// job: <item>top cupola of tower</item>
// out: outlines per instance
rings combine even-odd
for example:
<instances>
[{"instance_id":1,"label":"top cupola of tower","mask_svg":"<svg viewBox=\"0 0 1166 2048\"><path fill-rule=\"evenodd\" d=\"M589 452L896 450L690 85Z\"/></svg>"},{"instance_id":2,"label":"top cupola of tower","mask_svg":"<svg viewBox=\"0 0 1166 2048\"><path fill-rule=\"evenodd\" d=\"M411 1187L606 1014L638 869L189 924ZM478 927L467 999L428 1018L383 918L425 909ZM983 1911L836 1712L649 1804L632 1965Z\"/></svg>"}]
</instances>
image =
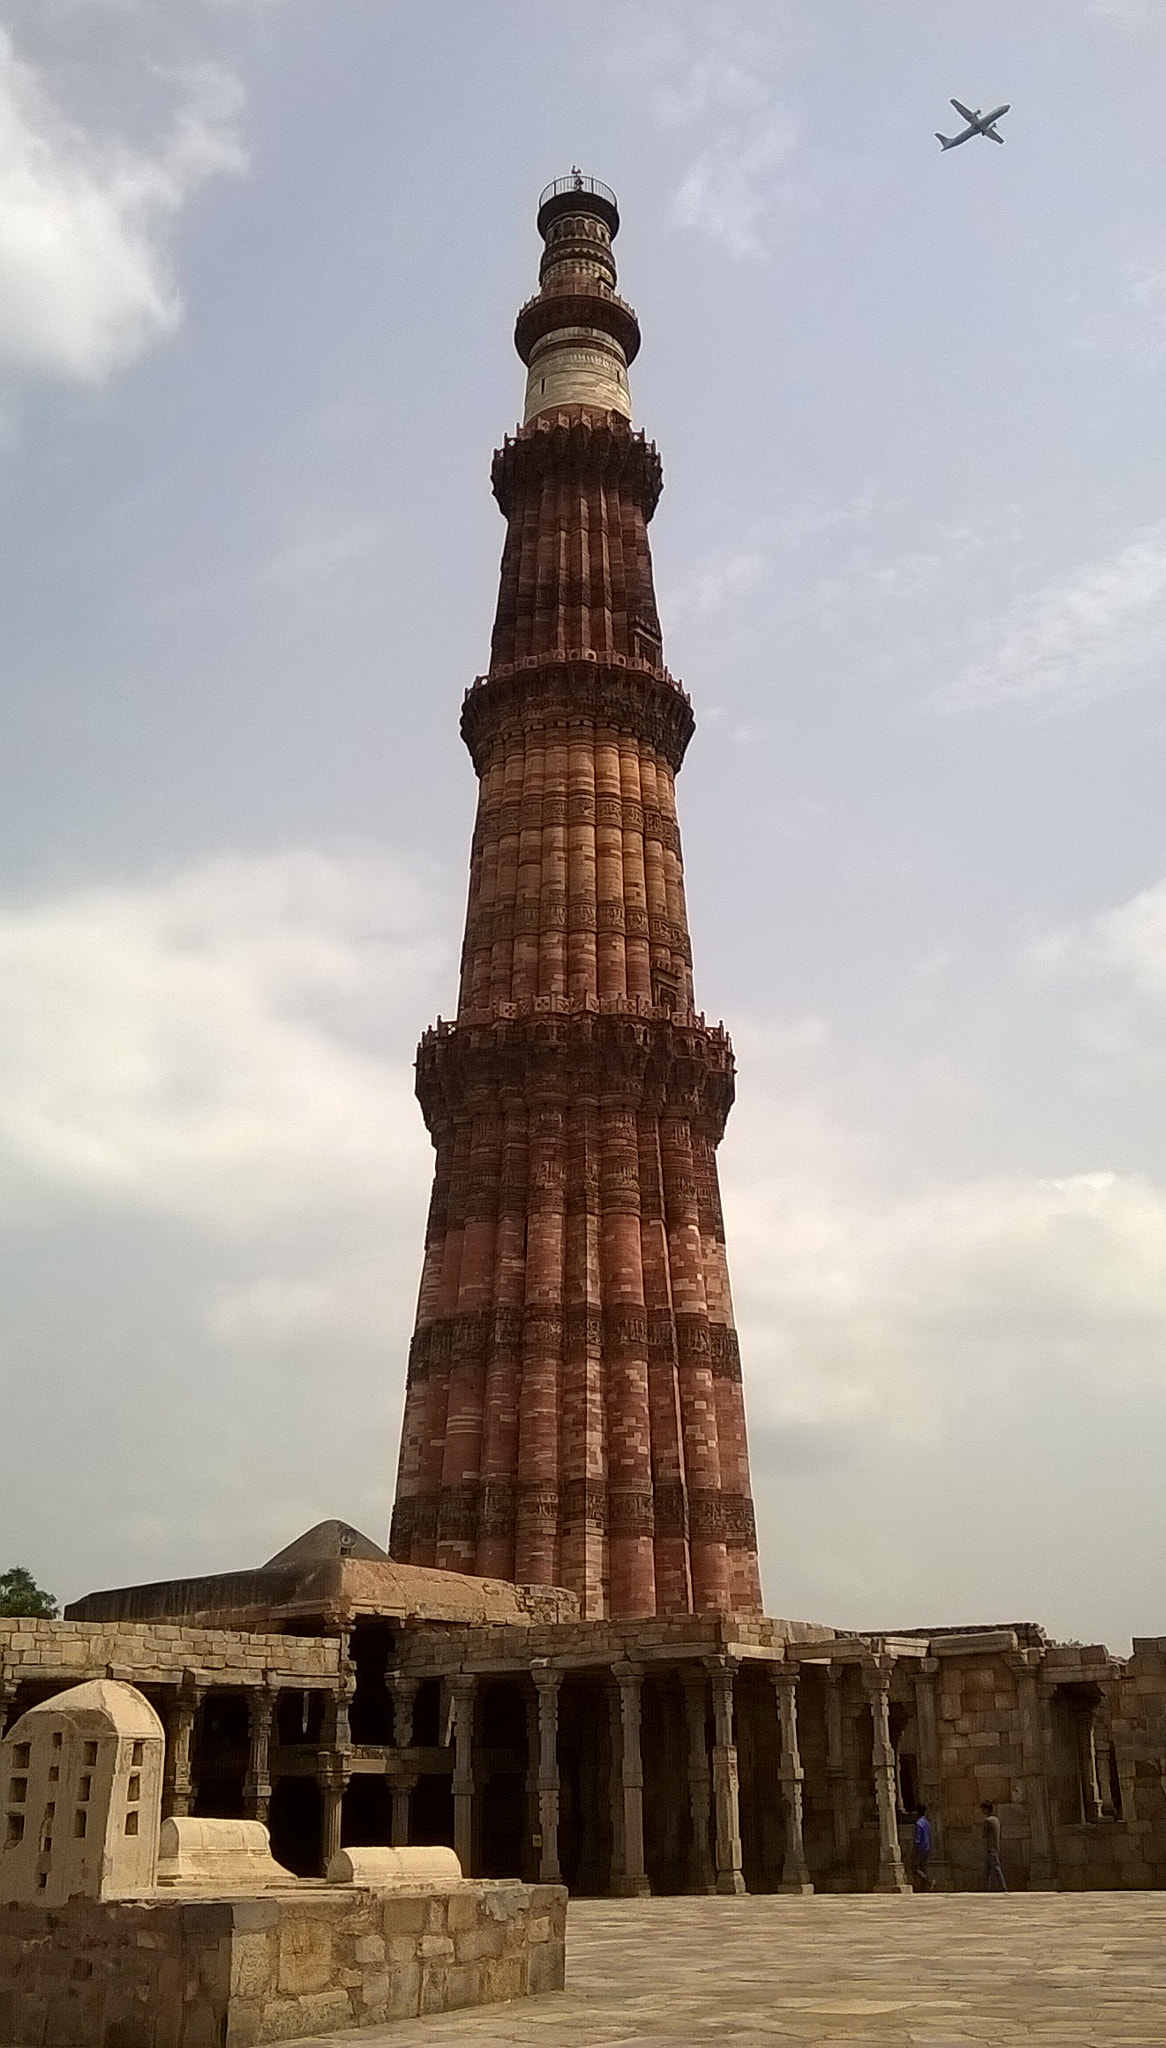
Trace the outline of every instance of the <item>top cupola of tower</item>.
<instances>
[{"instance_id":1,"label":"top cupola of tower","mask_svg":"<svg viewBox=\"0 0 1166 2048\"><path fill-rule=\"evenodd\" d=\"M612 244L619 227L618 207L610 188L574 169L570 176L554 181L541 193L537 224L545 245L540 267L540 291L520 310L515 333L516 349L528 368L524 424L540 414L578 405L632 416L627 371L640 345L639 325L632 307L616 295L617 274Z\"/></svg>"}]
</instances>

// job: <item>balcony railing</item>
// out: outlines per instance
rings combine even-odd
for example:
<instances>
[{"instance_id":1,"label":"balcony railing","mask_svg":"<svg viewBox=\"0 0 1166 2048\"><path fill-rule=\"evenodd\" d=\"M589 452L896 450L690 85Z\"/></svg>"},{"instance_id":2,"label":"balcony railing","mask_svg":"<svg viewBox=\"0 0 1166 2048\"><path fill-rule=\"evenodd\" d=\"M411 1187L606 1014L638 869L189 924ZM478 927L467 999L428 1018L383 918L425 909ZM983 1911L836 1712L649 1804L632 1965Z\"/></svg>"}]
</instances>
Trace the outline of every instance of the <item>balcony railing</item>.
<instances>
[{"instance_id":1,"label":"balcony railing","mask_svg":"<svg viewBox=\"0 0 1166 2048\"><path fill-rule=\"evenodd\" d=\"M539 204L540 209L548 201L561 195L573 192L597 197L605 201L613 208L617 207L616 195L607 185L600 181L586 177L576 171L570 175L554 180L540 193Z\"/></svg>"}]
</instances>

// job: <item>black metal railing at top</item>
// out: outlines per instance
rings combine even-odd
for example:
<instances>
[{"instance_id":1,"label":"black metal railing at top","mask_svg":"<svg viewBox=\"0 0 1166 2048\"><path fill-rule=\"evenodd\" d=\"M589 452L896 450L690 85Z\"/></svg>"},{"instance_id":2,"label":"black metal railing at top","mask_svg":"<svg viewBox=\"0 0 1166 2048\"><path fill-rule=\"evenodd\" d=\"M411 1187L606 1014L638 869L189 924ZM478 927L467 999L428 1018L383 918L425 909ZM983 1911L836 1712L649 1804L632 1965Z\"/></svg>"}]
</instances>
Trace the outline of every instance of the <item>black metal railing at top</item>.
<instances>
[{"instance_id":1,"label":"black metal railing at top","mask_svg":"<svg viewBox=\"0 0 1166 2048\"><path fill-rule=\"evenodd\" d=\"M562 194L576 192L597 197L607 201L613 208L617 206L616 195L607 185L600 181L584 176L579 171L553 181L540 193L539 202L540 208L549 200Z\"/></svg>"}]
</instances>

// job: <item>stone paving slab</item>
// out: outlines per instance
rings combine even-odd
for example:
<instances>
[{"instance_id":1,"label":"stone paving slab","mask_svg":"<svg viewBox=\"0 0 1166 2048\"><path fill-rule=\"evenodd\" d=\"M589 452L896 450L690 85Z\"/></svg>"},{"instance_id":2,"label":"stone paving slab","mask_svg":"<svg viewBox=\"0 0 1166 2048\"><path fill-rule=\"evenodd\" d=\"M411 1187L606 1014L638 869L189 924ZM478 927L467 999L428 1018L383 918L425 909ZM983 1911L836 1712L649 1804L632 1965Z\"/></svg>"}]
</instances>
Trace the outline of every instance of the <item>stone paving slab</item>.
<instances>
[{"instance_id":1,"label":"stone paving slab","mask_svg":"<svg viewBox=\"0 0 1166 2048\"><path fill-rule=\"evenodd\" d=\"M568 1924L568 1988L566 1993L317 2039L315 2048L676 2048L827 2048L1152 2048L1166 2048L1166 1893L696 1898L572 1902Z\"/></svg>"}]
</instances>

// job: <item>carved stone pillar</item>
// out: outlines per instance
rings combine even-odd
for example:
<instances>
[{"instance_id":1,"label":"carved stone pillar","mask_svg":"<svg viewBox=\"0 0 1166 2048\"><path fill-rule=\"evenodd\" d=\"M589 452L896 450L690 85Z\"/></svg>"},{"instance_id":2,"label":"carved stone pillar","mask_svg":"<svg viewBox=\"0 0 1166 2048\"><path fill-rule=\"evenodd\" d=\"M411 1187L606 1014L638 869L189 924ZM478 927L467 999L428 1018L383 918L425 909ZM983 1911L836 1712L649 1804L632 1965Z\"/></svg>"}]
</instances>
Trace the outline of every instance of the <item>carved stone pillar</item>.
<instances>
[{"instance_id":1,"label":"carved stone pillar","mask_svg":"<svg viewBox=\"0 0 1166 2048\"><path fill-rule=\"evenodd\" d=\"M392 1699L394 1744L398 1751L407 1751L412 1748L414 1708L419 1682L416 1678L388 1672L386 1682ZM417 1782L417 1772L399 1769L399 1765L394 1767L388 1783L392 1803L391 1824L391 1844L395 1847L407 1846L409 1842L410 1797Z\"/></svg>"},{"instance_id":2,"label":"carved stone pillar","mask_svg":"<svg viewBox=\"0 0 1166 2048\"><path fill-rule=\"evenodd\" d=\"M939 1889L951 1889L951 1875L947 1857L945 1829L942 1811L942 1780L935 1691L939 1659L927 1658L913 1675L918 1745L919 1789L931 1824L932 1843L930 1874L934 1886Z\"/></svg>"},{"instance_id":3,"label":"carved stone pillar","mask_svg":"<svg viewBox=\"0 0 1166 2048\"><path fill-rule=\"evenodd\" d=\"M557 1749L559 1687L561 1683L562 1673L541 1660L533 1665L531 1675L537 1691L539 1754L537 1786L538 1798L539 1835L541 1839L538 1879L540 1883L557 1884L561 1881L558 1857L559 1800L560 1790Z\"/></svg>"},{"instance_id":4,"label":"carved stone pillar","mask_svg":"<svg viewBox=\"0 0 1166 2048\"><path fill-rule=\"evenodd\" d=\"M319 1752L317 1768L317 1779L321 1794L321 1874L326 1875L331 1861L341 1847L343 1797L349 1781L349 1772L346 1762L334 1753Z\"/></svg>"},{"instance_id":5,"label":"carved stone pillar","mask_svg":"<svg viewBox=\"0 0 1166 2048\"><path fill-rule=\"evenodd\" d=\"M527 1765L524 1794L528 1847L524 1853L523 1876L527 1882L536 1882L541 1859L542 1841L539 1819L539 1769L541 1753L537 1691L527 1696L526 1707Z\"/></svg>"},{"instance_id":6,"label":"carved stone pillar","mask_svg":"<svg viewBox=\"0 0 1166 2048\"><path fill-rule=\"evenodd\" d=\"M827 1669L825 1693L826 1771L830 1791L837 1880L844 1880L848 1872L850 1848L850 1820L851 1802L843 1727L842 1692L846 1666L832 1666Z\"/></svg>"},{"instance_id":7,"label":"carved stone pillar","mask_svg":"<svg viewBox=\"0 0 1166 2048\"><path fill-rule=\"evenodd\" d=\"M797 1727L797 1703L798 1665L772 1665L770 1672L776 1695L781 1735L780 1774L785 1810L785 1851L779 1890L783 1893L805 1895L813 1892L804 1850L803 1827L803 1795L804 1771L800 1761Z\"/></svg>"},{"instance_id":8,"label":"carved stone pillar","mask_svg":"<svg viewBox=\"0 0 1166 2048\"><path fill-rule=\"evenodd\" d=\"M876 1890L905 1893L911 1889L904 1872L898 1834L895 1777L895 1761L889 1722L889 1694L894 1665L893 1658L877 1657L864 1670L864 1678L871 1709L873 1733L873 1773L878 1821L879 1857Z\"/></svg>"},{"instance_id":9,"label":"carved stone pillar","mask_svg":"<svg viewBox=\"0 0 1166 2048\"><path fill-rule=\"evenodd\" d=\"M4 1737L10 1713L17 1694L18 1686L15 1680L0 1681L0 1741Z\"/></svg>"},{"instance_id":10,"label":"carved stone pillar","mask_svg":"<svg viewBox=\"0 0 1166 2048\"><path fill-rule=\"evenodd\" d=\"M473 1711L476 1680L472 1673L456 1673L447 1680L453 1709L454 1767L452 1782L454 1809L454 1848L461 1864L463 1876L472 1876L473 1850L473 1807L474 1785L472 1764Z\"/></svg>"},{"instance_id":11,"label":"carved stone pillar","mask_svg":"<svg viewBox=\"0 0 1166 2048\"><path fill-rule=\"evenodd\" d=\"M355 1668L349 1656L349 1639L346 1635L341 1638L339 1658L339 1684L328 1696L325 1713L324 1740L326 1747L339 1752L346 1752L351 1748L350 1705L355 1689Z\"/></svg>"},{"instance_id":12,"label":"carved stone pillar","mask_svg":"<svg viewBox=\"0 0 1166 2048\"><path fill-rule=\"evenodd\" d=\"M1008 1654L1006 1659L1016 1679L1026 1800L1030 1835L1029 1890L1051 1890L1056 1888L1054 1845L1048 1798L1045 1702L1040 1676L1044 1652L1039 1648L1026 1648Z\"/></svg>"},{"instance_id":13,"label":"carved stone pillar","mask_svg":"<svg viewBox=\"0 0 1166 2048\"><path fill-rule=\"evenodd\" d=\"M391 1846L402 1847L409 1845L410 1798L417 1781L417 1773L408 1772L393 1777L390 1783L391 1801Z\"/></svg>"},{"instance_id":14,"label":"carved stone pillar","mask_svg":"<svg viewBox=\"0 0 1166 2048\"><path fill-rule=\"evenodd\" d=\"M340 1641L338 1685L326 1696L322 1747L317 1756L317 1775L322 1801L321 1837L321 1872L326 1873L331 1859L341 1848L342 1801L350 1778L351 1735L349 1713L351 1699L355 1690L355 1668L349 1656L349 1638L345 1634Z\"/></svg>"},{"instance_id":15,"label":"carved stone pillar","mask_svg":"<svg viewBox=\"0 0 1166 2048\"><path fill-rule=\"evenodd\" d=\"M621 1753L621 1794L623 1847L622 1868L613 1881L613 1889L618 1896L645 1896L651 1891L644 1867L643 1802L643 1777L640 1732L642 1670L630 1662L612 1667L619 1686Z\"/></svg>"},{"instance_id":16,"label":"carved stone pillar","mask_svg":"<svg viewBox=\"0 0 1166 2048\"><path fill-rule=\"evenodd\" d=\"M621 1692L617 1680L612 1676L605 1683L609 1721L609 1800L612 1832L611 1889L613 1895L619 1895L619 1885L625 1873L624 1808L623 1801Z\"/></svg>"},{"instance_id":17,"label":"carved stone pillar","mask_svg":"<svg viewBox=\"0 0 1166 2048\"><path fill-rule=\"evenodd\" d=\"M711 1780L706 1742L707 1679L700 1667L684 1666L681 1673L684 1692L688 1738L688 1777L692 1838L692 1889L698 1893L711 1894L716 1892L716 1879L711 1855L709 1821Z\"/></svg>"},{"instance_id":18,"label":"carved stone pillar","mask_svg":"<svg viewBox=\"0 0 1166 2048\"><path fill-rule=\"evenodd\" d=\"M192 1766L192 1747L194 1726L203 1691L190 1672L186 1672L167 1709L162 1813L164 1817L183 1817L189 1815L194 1801Z\"/></svg>"},{"instance_id":19,"label":"carved stone pillar","mask_svg":"<svg viewBox=\"0 0 1166 2048\"><path fill-rule=\"evenodd\" d=\"M270 1761L271 1732L276 1702L274 1692L265 1686L250 1691L248 1695L249 1723L249 1757L244 1783L244 1804L247 1817L268 1823L271 1798Z\"/></svg>"},{"instance_id":20,"label":"carved stone pillar","mask_svg":"<svg viewBox=\"0 0 1166 2048\"><path fill-rule=\"evenodd\" d=\"M715 1823L716 1889L721 1894L744 1894L745 1886L742 1871L742 1848L740 1835L738 1758L734 1735L734 1678L736 1665L728 1658L710 1662L715 1736L713 1751L713 1799Z\"/></svg>"},{"instance_id":21,"label":"carved stone pillar","mask_svg":"<svg viewBox=\"0 0 1166 2048\"><path fill-rule=\"evenodd\" d=\"M392 1699L394 1730L394 1744L399 1750L412 1748L414 1710L419 1684L418 1679L393 1673L387 1680Z\"/></svg>"},{"instance_id":22,"label":"carved stone pillar","mask_svg":"<svg viewBox=\"0 0 1166 2048\"><path fill-rule=\"evenodd\" d=\"M1096 1746L1095 1711L1091 1708L1082 1710L1077 1717L1077 1730L1079 1769L1083 1815L1085 1823L1096 1824L1101 1820L1101 1802L1098 1776Z\"/></svg>"}]
</instances>

